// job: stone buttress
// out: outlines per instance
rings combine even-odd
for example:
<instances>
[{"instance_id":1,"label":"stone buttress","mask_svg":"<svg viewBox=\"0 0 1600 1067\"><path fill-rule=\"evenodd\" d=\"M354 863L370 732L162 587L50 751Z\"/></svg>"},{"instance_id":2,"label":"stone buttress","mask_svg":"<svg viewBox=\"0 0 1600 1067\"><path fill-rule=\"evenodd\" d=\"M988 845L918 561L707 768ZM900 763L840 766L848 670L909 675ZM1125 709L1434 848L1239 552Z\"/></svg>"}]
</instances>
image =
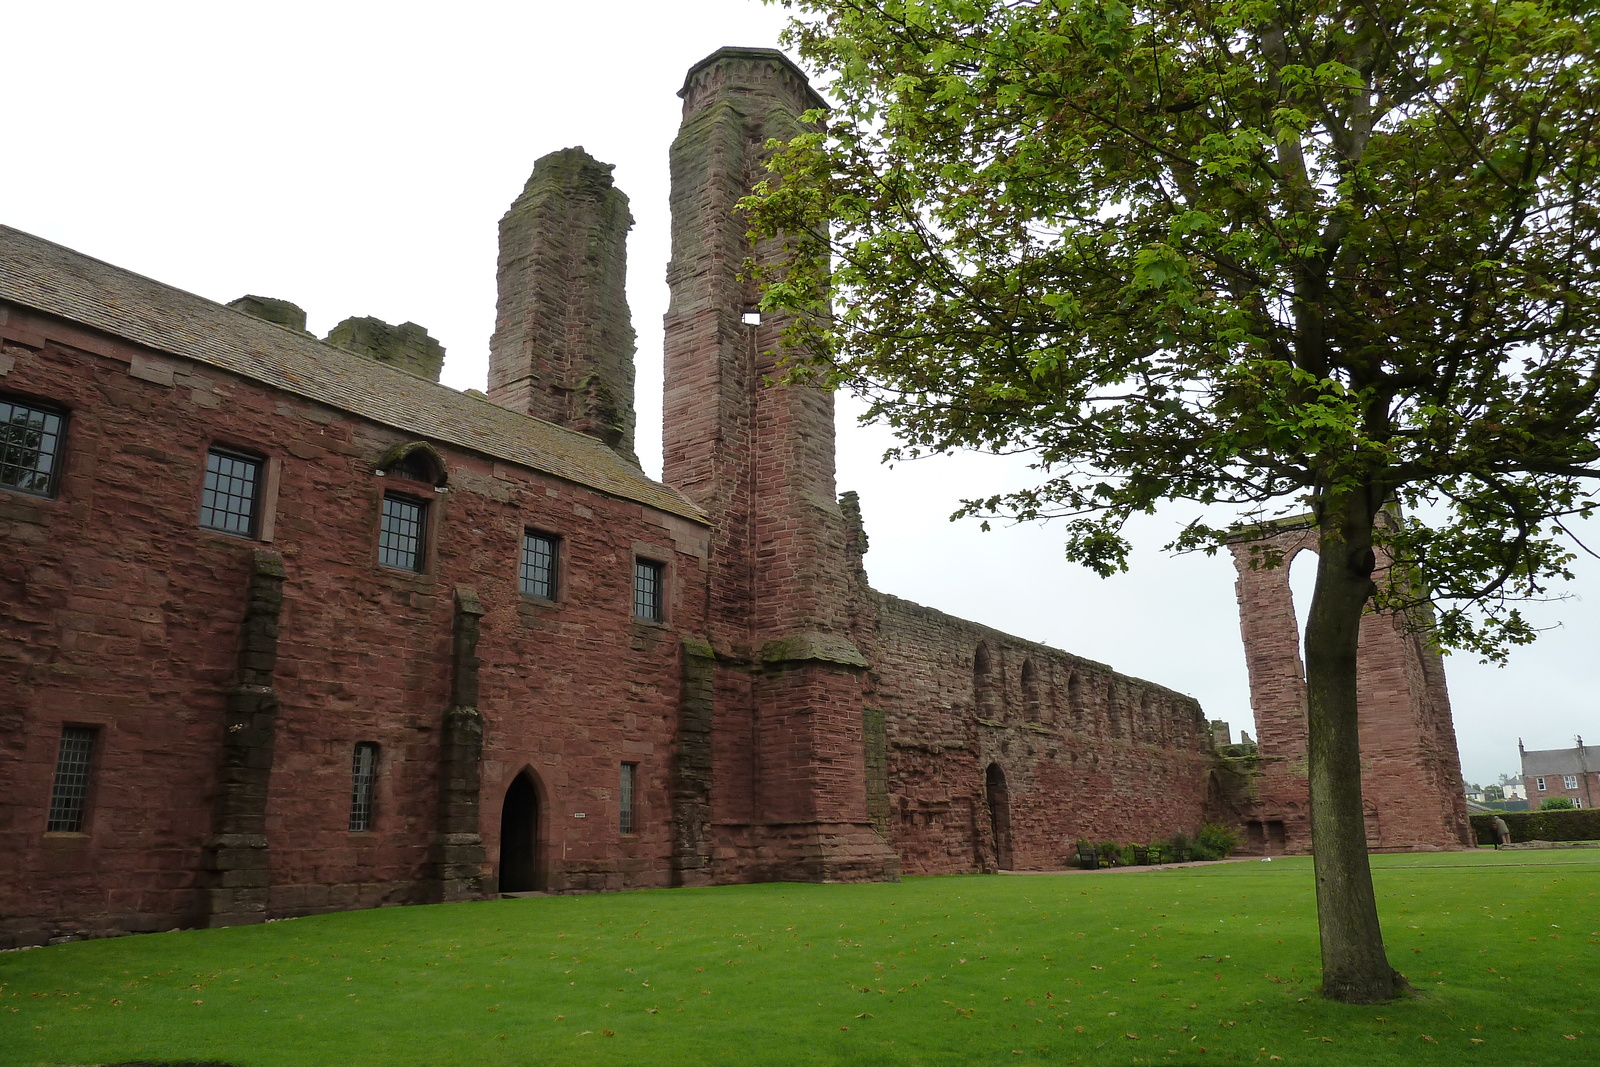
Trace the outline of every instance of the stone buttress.
<instances>
[{"instance_id":1,"label":"stone buttress","mask_svg":"<svg viewBox=\"0 0 1600 1067\"><path fill-rule=\"evenodd\" d=\"M775 49L723 48L690 69L683 88L683 121L671 151L672 258L667 273L672 298L666 318L664 479L709 513L714 524L708 594L709 636L714 653L710 875L715 881L790 878L814 880L878 879L898 876L898 859L871 826L862 723L866 662L849 635L855 575L847 555L847 527L834 493L834 400L822 389L775 384L782 320L755 321L756 286L740 276L750 249L737 203L764 176L765 143L801 132L800 113L824 105L798 68ZM774 242L754 250L758 259L780 254ZM693 839L692 828L680 828L681 841Z\"/></svg>"}]
</instances>

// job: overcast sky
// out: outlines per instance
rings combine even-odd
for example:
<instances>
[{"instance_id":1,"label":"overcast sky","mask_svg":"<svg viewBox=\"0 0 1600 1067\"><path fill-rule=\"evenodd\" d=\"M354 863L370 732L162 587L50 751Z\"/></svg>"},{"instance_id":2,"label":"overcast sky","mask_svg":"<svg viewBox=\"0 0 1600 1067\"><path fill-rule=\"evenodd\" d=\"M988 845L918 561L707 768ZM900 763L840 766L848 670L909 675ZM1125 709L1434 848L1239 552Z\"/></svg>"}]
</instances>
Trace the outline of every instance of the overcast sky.
<instances>
[{"instance_id":1,"label":"overcast sky","mask_svg":"<svg viewBox=\"0 0 1600 1067\"><path fill-rule=\"evenodd\" d=\"M667 305L667 150L680 116L676 92L689 65L723 45L776 46L783 13L749 0L523 0L517 3L279 2L272 5L54 2L11 6L4 19L6 134L0 153L0 221L221 302L248 292L296 301L319 336L350 314L421 323L447 347L446 383L483 388L493 319L497 222L540 155L576 144L611 164L638 220L629 240L629 297L639 341L639 450L650 473L660 475L661 317ZM854 426L852 402L841 398L838 488L860 492L871 548L866 565L877 588L1107 663L1199 698L1208 714L1254 732L1228 559L1163 556L1159 548L1195 511L1181 504L1142 524L1132 574L1104 582L1064 561L1059 531L1031 525L980 533L975 523L946 521L958 499L1026 483L1031 473L1017 461L971 456L883 468L884 433ZM1568 747L1578 732L1600 742L1594 653L1600 646L1600 568L1585 560L1573 599L1535 612L1544 625L1563 624L1499 670L1456 656L1447 663L1465 777L1482 782L1518 768L1517 737L1531 748Z\"/></svg>"}]
</instances>

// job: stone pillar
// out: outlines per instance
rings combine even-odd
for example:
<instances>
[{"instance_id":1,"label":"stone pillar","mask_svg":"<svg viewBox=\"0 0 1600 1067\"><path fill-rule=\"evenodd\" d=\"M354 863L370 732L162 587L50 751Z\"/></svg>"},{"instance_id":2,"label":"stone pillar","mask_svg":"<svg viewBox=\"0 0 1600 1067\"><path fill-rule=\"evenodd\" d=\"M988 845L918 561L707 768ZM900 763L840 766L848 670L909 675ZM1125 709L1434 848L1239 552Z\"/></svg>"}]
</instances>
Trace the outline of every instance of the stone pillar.
<instances>
[{"instance_id":1,"label":"stone pillar","mask_svg":"<svg viewBox=\"0 0 1600 1067\"><path fill-rule=\"evenodd\" d=\"M626 235L633 222L626 196L612 184L612 166L596 161L580 148L570 148L539 158L524 189L500 222L497 318L491 345L488 396L497 404L598 438L635 464L634 335L625 295Z\"/></svg>"},{"instance_id":2,"label":"stone pillar","mask_svg":"<svg viewBox=\"0 0 1600 1067\"><path fill-rule=\"evenodd\" d=\"M850 879L895 877L899 861L873 830L868 817L862 723L864 659L850 636L858 565L849 555L850 527L835 495L833 397L824 389L776 384L782 319L753 314L760 292L742 277L745 258L774 263L784 253L776 240L751 249L736 204L765 176L765 144L801 133L800 113L824 105L799 69L776 49L723 48L691 68L682 91L683 120L671 150L672 257L667 271L671 297L665 324L664 479L706 510L713 520L708 635L713 646L753 674L748 712L718 709L718 722L756 722L754 751L745 753L755 785L754 813L762 843L738 850L741 856L760 855L745 872L726 872L727 877ZM732 778L734 768L718 767L716 782Z\"/></svg>"},{"instance_id":3,"label":"stone pillar","mask_svg":"<svg viewBox=\"0 0 1600 1067\"><path fill-rule=\"evenodd\" d=\"M479 663L476 652L483 608L472 587L456 586L452 642L452 701L444 713L440 738L438 827L430 848L435 901L474 899L482 896L482 878L486 855L480 832L481 762L484 724L478 706L479 692Z\"/></svg>"},{"instance_id":4,"label":"stone pillar","mask_svg":"<svg viewBox=\"0 0 1600 1067\"><path fill-rule=\"evenodd\" d=\"M1369 609L1361 624L1358 666L1358 715L1369 848L1376 851L1469 848L1472 842L1442 661L1428 631L1427 620ZM1297 553L1317 548L1317 534L1309 516L1245 532L1230 546L1236 565L1236 584L1261 764L1256 803L1249 813L1251 839L1273 849L1279 839L1285 852L1310 852L1306 697L1300 638L1289 582L1289 566ZM1382 584L1392 563L1381 557L1373 579Z\"/></svg>"},{"instance_id":5,"label":"stone pillar","mask_svg":"<svg viewBox=\"0 0 1600 1067\"><path fill-rule=\"evenodd\" d=\"M274 757L276 721L279 707L274 682L285 571L281 557L271 551L254 552L247 582L236 683L227 693L221 771L215 823L216 831L203 845L201 913L206 926L217 927L259 922L267 917L270 851L264 828L269 784Z\"/></svg>"}]
</instances>

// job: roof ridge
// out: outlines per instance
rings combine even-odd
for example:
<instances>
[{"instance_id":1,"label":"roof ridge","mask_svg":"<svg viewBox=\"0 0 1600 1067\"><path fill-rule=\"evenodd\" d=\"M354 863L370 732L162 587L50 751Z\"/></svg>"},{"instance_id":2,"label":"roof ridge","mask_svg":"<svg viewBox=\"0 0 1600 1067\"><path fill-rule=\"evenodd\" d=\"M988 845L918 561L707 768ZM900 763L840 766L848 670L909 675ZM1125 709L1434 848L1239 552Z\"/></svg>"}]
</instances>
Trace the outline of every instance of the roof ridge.
<instances>
[{"instance_id":1,"label":"roof ridge","mask_svg":"<svg viewBox=\"0 0 1600 1067\"><path fill-rule=\"evenodd\" d=\"M319 402L355 416L538 471L615 496L704 523L705 513L676 488L657 481L595 437L501 406L489 399L361 356L317 338L4 224L0 224L0 258L0 298L95 328L178 358L189 359Z\"/></svg>"}]
</instances>

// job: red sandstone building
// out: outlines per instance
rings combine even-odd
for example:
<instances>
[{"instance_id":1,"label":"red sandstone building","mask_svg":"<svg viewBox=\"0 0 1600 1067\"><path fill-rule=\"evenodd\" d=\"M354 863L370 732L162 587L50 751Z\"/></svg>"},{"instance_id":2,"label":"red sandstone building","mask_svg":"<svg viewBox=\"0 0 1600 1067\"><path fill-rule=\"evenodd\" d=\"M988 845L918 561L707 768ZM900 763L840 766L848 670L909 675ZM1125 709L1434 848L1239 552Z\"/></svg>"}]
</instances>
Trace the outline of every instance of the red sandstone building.
<instances>
[{"instance_id":1,"label":"red sandstone building","mask_svg":"<svg viewBox=\"0 0 1600 1067\"><path fill-rule=\"evenodd\" d=\"M1194 829L1208 816L1254 822L1263 849L1305 849L1295 810L1293 706L1259 712L1268 788L1255 807L1214 750L1196 702L1161 686L871 590L862 563L867 544L853 496L835 493L832 397L805 387L767 387L781 323L750 321L755 294L738 274L748 250L732 207L760 172L759 145L797 130L797 114L820 103L798 70L776 51L725 48L690 70L673 160L671 306L666 319L665 477L646 478L633 456L633 332L621 294L629 208L605 166L572 149L543 158L501 225L498 312L487 395L437 384L442 353L420 328L352 318L318 341L292 304L246 297L226 307L0 226L0 944L530 890L564 891L781 879L836 880L1062 865L1077 838L1147 840ZM1413 698L1381 707L1373 786L1425 759L1443 790L1456 760L1446 707ZM1430 822L1379 830L1381 847L1451 847L1466 831L1444 809ZM1427 679L1433 660L1394 666Z\"/></svg>"}]
</instances>

